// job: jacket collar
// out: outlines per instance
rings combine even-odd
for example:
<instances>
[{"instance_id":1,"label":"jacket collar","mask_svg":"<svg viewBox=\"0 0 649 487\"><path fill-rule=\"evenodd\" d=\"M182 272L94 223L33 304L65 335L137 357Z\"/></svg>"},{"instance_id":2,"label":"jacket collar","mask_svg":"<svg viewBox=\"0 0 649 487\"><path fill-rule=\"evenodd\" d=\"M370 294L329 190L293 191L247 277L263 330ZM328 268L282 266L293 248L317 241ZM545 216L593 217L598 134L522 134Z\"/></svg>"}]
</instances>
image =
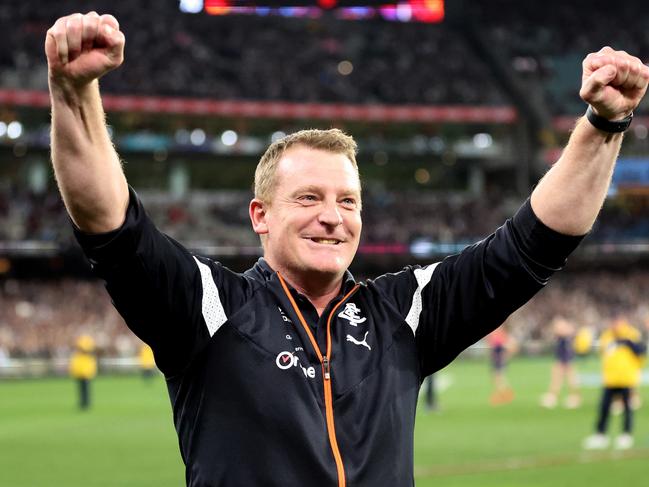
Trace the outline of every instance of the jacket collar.
<instances>
[{"instance_id":1,"label":"jacket collar","mask_svg":"<svg viewBox=\"0 0 649 487\"><path fill-rule=\"evenodd\" d=\"M279 280L276 271L272 269L265 259L261 256L252 268L245 272L245 274L257 280L264 282L271 282L279 284ZM343 279L343 283L341 293L344 294L351 290L356 283L355 279L349 270L346 270ZM295 290L289 285L290 289L295 292Z\"/></svg>"}]
</instances>

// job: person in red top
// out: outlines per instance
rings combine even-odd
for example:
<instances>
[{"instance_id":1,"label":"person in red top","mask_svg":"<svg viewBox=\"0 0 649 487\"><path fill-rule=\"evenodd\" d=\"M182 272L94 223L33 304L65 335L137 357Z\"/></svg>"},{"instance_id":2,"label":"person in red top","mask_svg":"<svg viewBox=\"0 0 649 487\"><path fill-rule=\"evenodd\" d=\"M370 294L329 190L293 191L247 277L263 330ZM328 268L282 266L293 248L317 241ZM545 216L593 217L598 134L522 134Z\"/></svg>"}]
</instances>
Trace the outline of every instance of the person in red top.
<instances>
[{"instance_id":1,"label":"person in red top","mask_svg":"<svg viewBox=\"0 0 649 487\"><path fill-rule=\"evenodd\" d=\"M487 337L487 341L490 347L490 355L494 388L490 398L491 405L500 405L510 403L514 398L514 393L505 374L507 364L508 356L511 350L511 342L508 333L503 325L492 332Z\"/></svg>"}]
</instances>

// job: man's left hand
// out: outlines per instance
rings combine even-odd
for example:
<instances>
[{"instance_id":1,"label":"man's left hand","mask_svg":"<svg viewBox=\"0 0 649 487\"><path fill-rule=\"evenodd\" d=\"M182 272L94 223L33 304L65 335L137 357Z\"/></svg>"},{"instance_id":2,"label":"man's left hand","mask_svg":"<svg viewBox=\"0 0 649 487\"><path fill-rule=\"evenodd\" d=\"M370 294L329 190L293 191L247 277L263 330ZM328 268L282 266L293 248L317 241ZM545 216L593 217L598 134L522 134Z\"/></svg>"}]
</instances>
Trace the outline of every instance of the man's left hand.
<instances>
[{"instance_id":1,"label":"man's left hand","mask_svg":"<svg viewBox=\"0 0 649 487\"><path fill-rule=\"evenodd\" d=\"M639 58L630 55L624 51L616 51L607 46L596 53L590 53L583 61L582 85L580 91L581 98L587 103L591 105L596 114L609 120L620 120L631 114L638 106L646 91L649 80L649 67L643 64Z\"/></svg>"}]
</instances>

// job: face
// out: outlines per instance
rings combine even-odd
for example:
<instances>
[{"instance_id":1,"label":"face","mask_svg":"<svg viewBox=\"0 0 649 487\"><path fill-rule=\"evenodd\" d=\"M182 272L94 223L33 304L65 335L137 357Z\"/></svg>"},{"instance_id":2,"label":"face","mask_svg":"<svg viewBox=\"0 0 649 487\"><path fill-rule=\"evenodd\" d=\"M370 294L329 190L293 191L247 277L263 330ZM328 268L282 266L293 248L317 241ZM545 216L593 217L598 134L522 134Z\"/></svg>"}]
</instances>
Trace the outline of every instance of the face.
<instances>
[{"instance_id":1,"label":"face","mask_svg":"<svg viewBox=\"0 0 649 487\"><path fill-rule=\"evenodd\" d=\"M625 327L627 322L625 317L620 317L618 316L613 322L612 327L615 333L616 332L622 332Z\"/></svg>"},{"instance_id":2,"label":"face","mask_svg":"<svg viewBox=\"0 0 649 487\"><path fill-rule=\"evenodd\" d=\"M362 224L360 210L360 181L350 160L346 156L298 145L288 149L278 163L275 176L276 184L270 205L256 200L251 201L250 213L254 231L264 237L264 256L273 268L295 280L314 278L336 279L341 277L350 264L358 248Z\"/></svg>"}]
</instances>

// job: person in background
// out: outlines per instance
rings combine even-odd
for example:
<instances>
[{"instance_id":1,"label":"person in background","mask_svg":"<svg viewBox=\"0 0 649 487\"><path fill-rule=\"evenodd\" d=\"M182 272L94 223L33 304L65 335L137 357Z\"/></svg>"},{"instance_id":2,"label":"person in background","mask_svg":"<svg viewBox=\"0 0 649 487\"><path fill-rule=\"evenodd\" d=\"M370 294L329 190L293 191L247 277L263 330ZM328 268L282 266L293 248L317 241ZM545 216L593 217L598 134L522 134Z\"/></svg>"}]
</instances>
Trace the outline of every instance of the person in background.
<instances>
[{"instance_id":1,"label":"person in background","mask_svg":"<svg viewBox=\"0 0 649 487\"><path fill-rule=\"evenodd\" d=\"M541 401L541 406L552 409L557 406L560 393L564 383L568 386L568 394L565 400L565 407L571 409L577 408L581 403L581 399L576 371L574 367L574 359L575 351L573 346L575 330L575 326L569 321L562 317L557 317L553 320L552 329L553 333L556 339L555 354L555 361L552 367L551 374L551 378L548 392L543 395Z\"/></svg>"},{"instance_id":2,"label":"person in background","mask_svg":"<svg viewBox=\"0 0 649 487\"><path fill-rule=\"evenodd\" d=\"M424 380L425 386L425 405L427 411L438 411L437 392L435 386L435 374L431 374Z\"/></svg>"},{"instance_id":3,"label":"person in background","mask_svg":"<svg viewBox=\"0 0 649 487\"><path fill-rule=\"evenodd\" d=\"M487 341L490 347L490 354L493 385L494 389L490 397L490 404L494 406L510 403L514 398L514 392L510 385L505 373L509 356L513 348L510 338L504 326L502 326L491 332L487 337Z\"/></svg>"},{"instance_id":4,"label":"person in background","mask_svg":"<svg viewBox=\"0 0 649 487\"><path fill-rule=\"evenodd\" d=\"M146 382L150 382L154 375L156 366L153 351L149 345L143 343L139 350L138 356L138 360L140 368L142 372L142 376Z\"/></svg>"},{"instance_id":5,"label":"person in background","mask_svg":"<svg viewBox=\"0 0 649 487\"><path fill-rule=\"evenodd\" d=\"M607 431L611 405L614 398L619 397L622 401L624 411L623 432L616 437L614 445L616 449L627 449L633 447L633 409L631 405L631 391L639 384L641 376L641 368L646 352L646 345L642 341L640 332L629 324L624 315L618 315L600 337L600 352L602 359L603 389L599 407L595 433L585 439L583 445L585 449L607 449L610 443Z\"/></svg>"},{"instance_id":6,"label":"person in background","mask_svg":"<svg viewBox=\"0 0 649 487\"><path fill-rule=\"evenodd\" d=\"M579 327L576 333L573 343L573 347L576 354L580 357L585 357L592 352L595 338L595 333L592 327L584 325Z\"/></svg>"},{"instance_id":7,"label":"person in background","mask_svg":"<svg viewBox=\"0 0 649 487\"><path fill-rule=\"evenodd\" d=\"M69 367L69 372L72 378L76 379L78 386L78 403L80 410L86 410L90 408L91 404L91 383L97 373L97 361L95 353L95 343L92 337L88 335L82 335L77 338L74 351L71 357Z\"/></svg>"}]
</instances>

